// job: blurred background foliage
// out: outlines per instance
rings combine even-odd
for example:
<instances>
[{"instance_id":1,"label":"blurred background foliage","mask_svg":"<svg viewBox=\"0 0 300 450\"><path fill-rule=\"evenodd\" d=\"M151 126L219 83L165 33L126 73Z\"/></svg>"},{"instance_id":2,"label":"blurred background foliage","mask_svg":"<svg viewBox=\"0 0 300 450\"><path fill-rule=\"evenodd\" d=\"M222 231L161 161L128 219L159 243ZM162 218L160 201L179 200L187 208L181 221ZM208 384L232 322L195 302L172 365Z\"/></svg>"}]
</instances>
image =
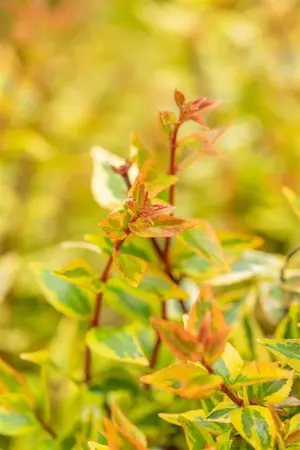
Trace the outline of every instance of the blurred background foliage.
<instances>
[{"instance_id":1,"label":"blurred background foliage","mask_svg":"<svg viewBox=\"0 0 300 450\"><path fill-rule=\"evenodd\" d=\"M58 267L78 254L78 250L62 249L60 243L67 240L80 240L84 234L97 232L97 225L104 213L93 200L89 190L92 166L89 150L94 145L99 145L118 155L127 155L130 132L135 131L149 148L163 153L167 146L157 124L157 109L173 109L173 93L175 86L192 99L203 96L224 101L211 117L213 125L229 124L228 130L219 141L218 148L226 159L204 159L184 173L180 181L177 198L178 216L207 218L217 229L254 233L265 239L264 250L285 254L299 242L299 227L281 195L284 184L300 193L300 26L300 5L298 0L58 0L0 0L0 249L0 329L0 351L12 364L20 365L17 355L22 352L41 348L55 332L62 356L75 331L68 320L62 318L44 302L27 266L31 260L46 261L50 267ZM111 312L106 311L106 320L111 320ZM91 259L98 266L100 261Z\"/></svg>"}]
</instances>

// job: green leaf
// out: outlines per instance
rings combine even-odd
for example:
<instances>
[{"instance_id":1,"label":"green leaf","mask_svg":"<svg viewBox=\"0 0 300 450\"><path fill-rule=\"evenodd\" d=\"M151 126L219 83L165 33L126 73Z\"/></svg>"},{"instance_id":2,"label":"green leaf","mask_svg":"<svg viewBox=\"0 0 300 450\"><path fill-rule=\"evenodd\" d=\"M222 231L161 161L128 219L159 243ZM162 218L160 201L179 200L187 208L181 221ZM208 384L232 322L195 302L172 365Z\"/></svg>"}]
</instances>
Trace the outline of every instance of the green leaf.
<instances>
[{"instance_id":1,"label":"green leaf","mask_svg":"<svg viewBox=\"0 0 300 450\"><path fill-rule=\"evenodd\" d=\"M208 432L204 430L199 428L196 424L190 421L184 417L181 417L180 421L181 421L185 435L189 450L199 450L207 448L208 445L213 445L214 443L212 436Z\"/></svg>"},{"instance_id":2,"label":"green leaf","mask_svg":"<svg viewBox=\"0 0 300 450\"><path fill-rule=\"evenodd\" d=\"M222 392L218 392L213 395L213 396L200 400L201 406L205 414L205 417L221 402L224 400L224 394L220 393Z\"/></svg>"},{"instance_id":3,"label":"green leaf","mask_svg":"<svg viewBox=\"0 0 300 450\"><path fill-rule=\"evenodd\" d=\"M235 388L254 385L260 383L269 382L286 378L289 378L292 372L289 370L281 369L277 363L266 362L260 361L253 361L245 364L240 374L233 382L232 386Z\"/></svg>"},{"instance_id":4,"label":"green leaf","mask_svg":"<svg viewBox=\"0 0 300 450\"><path fill-rule=\"evenodd\" d=\"M176 299L185 300L189 299L189 295L184 289L169 278L165 273L158 269L154 266L149 266L149 267L146 275L141 282L139 289L139 294L142 298L155 301L165 301L169 299Z\"/></svg>"},{"instance_id":5,"label":"green leaf","mask_svg":"<svg viewBox=\"0 0 300 450\"><path fill-rule=\"evenodd\" d=\"M167 345L172 353L179 358L185 360L196 361L200 361L203 351L200 344L197 340L197 338L190 333L179 326L168 321L157 318L152 318L151 322L153 326L158 333L163 342Z\"/></svg>"},{"instance_id":6,"label":"green leaf","mask_svg":"<svg viewBox=\"0 0 300 450\"><path fill-rule=\"evenodd\" d=\"M170 261L172 261L172 267L178 271L182 276L191 278L195 281L201 282L206 281L222 272L223 272L223 268L219 265L212 263L202 256L191 251L183 242L176 238L171 247L170 252Z\"/></svg>"},{"instance_id":7,"label":"green leaf","mask_svg":"<svg viewBox=\"0 0 300 450\"><path fill-rule=\"evenodd\" d=\"M109 447L105 445L99 444L95 442L91 441L90 442L89 440L88 445L90 449L91 450L109 450Z\"/></svg>"},{"instance_id":8,"label":"green leaf","mask_svg":"<svg viewBox=\"0 0 300 450\"><path fill-rule=\"evenodd\" d=\"M149 301L147 296L148 292L137 289L131 286L122 278L118 276L110 277L106 283L103 298L104 304L108 304L117 310L130 317L136 317L148 323L149 318L152 314L152 310L150 302L153 298ZM142 298L145 293L146 299ZM154 300L156 300L155 296Z\"/></svg>"},{"instance_id":9,"label":"green leaf","mask_svg":"<svg viewBox=\"0 0 300 450\"><path fill-rule=\"evenodd\" d=\"M279 339L300 338L300 328L298 325L300 322L300 304L296 301L290 304L290 305L288 314L284 317L277 327L275 337Z\"/></svg>"},{"instance_id":10,"label":"green leaf","mask_svg":"<svg viewBox=\"0 0 300 450\"><path fill-rule=\"evenodd\" d=\"M140 181L144 183L148 192L149 198L154 197L162 191L168 189L170 186L175 184L177 180L177 176L167 174L159 169L152 160L147 160L144 165L139 176Z\"/></svg>"},{"instance_id":11,"label":"green leaf","mask_svg":"<svg viewBox=\"0 0 300 450\"><path fill-rule=\"evenodd\" d=\"M226 385L231 385L242 371L244 364L244 362L235 348L229 343L227 343L224 351L220 358L214 363L213 368L214 372L219 375L223 377Z\"/></svg>"},{"instance_id":12,"label":"green leaf","mask_svg":"<svg viewBox=\"0 0 300 450\"><path fill-rule=\"evenodd\" d=\"M89 319L92 313L92 303L94 299L90 291L72 284L53 275L50 270L38 264L33 264L33 269L38 278L37 279L43 294L48 303L49 303L59 312L71 318L76 319L85 320Z\"/></svg>"},{"instance_id":13,"label":"green leaf","mask_svg":"<svg viewBox=\"0 0 300 450\"><path fill-rule=\"evenodd\" d=\"M157 260L157 254L150 240L145 240L144 238L136 236L137 235L130 234L122 245L122 252L136 256L141 258L148 262L155 261Z\"/></svg>"},{"instance_id":14,"label":"green leaf","mask_svg":"<svg viewBox=\"0 0 300 450\"><path fill-rule=\"evenodd\" d=\"M229 425L221 423L207 421L205 412L201 409L197 410L193 410L182 413L170 414L160 413L159 417L166 421L170 423L178 426L182 426L181 418L185 418L199 427L204 430L207 431L213 435L218 435L229 429Z\"/></svg>"},{"instance_id":15,"label":"green leaf","mask_svg":"<svg viewBox=\"0 0 300 450\"><path fill-rule=\"evenodd\" d=\"M236 409L237 409L237 405L234 403L230 401L224 401L220 403L207 415L206 420L214 422L226 423L230 423L231 421L230 416L230 412Z\"/></svg>"},{"instance_id":16,"label":"green leaf","mask_svg":"<svg viewBox=\"0 0 300 450\"><path fill-rule=\"evenodd\" d=\"M92 193L95 200L100 206L110 209L113 209L121 206L126 199L127 195L127 187L125 182L121 176L112 170L112 166L118 167L124 164L124 160L110 153L104 149L99 147L94 147L91 152L91 154L93 161L93 171L91 187Z\"/></svg>"},{"instance_id":17,"label":"green leaf","mask_svg":"<svg viewBox=\"0 0 300 450\"><path fill-rule=\"evenodd\" d=\"M102 366L104 366L101 371L101 377L96 378L94 383L89 386L89 391L96 394L105 395L109 396L112 391L116 393L119 391L127 391L130 395L135 396L138 392L140 387L139 380L131 370L132 368L131 366L126 364L120 366L119 362L108 361L103 360L101 361L109 363Z\"/></svg>"},{"instance_id":18,"label":"green leaf","mask_svg":"<svg viewBox=\"0 0 300 450\"><path fill-rule=\"evenodd\" d=\"M288 187L284 187L283 189L283 193L286 199L290 205L292 209L300 221L300 200L299 196L289 188Z\"/></svg>"},{"instance_id":19,"label":"green leaf","mask_svg":"<svg viewBox=\"0 0 300 450\"><path fill-rule=\"evenodd\" d=\"M79 250L90 251L97 254L101 254L103 252L102 251L98 246L93 243L91 243L83 241L63 241L61 244L61 248L66 249L74 249Z\"/></svg>"},{"instance_id":20,"label":"green leaf","mask_svg":"<svg viewBox=\"0 0 300 450\"><path fill-rule=\"evenodd\" d=\"M87 262L80 258L78 258L66 264L63 268L58 270L54 270L53 273L54 275L75 285L81 287L88 289L94 293L98 293L102 291L104 287L103 283L99 279L99 277L93 270Z\"/></svg>"},{"instance_id":21,"label":"green leaf","mask_svg":"<svg viewBox=\"0 0 300 450\"><path fill-rule=\"evenodd\" d=\"M113 259L116 267L121 276L133 287L138 287L147 270L148 265L147 262L140 258L129 254L125 254L120 251L113 253Z\"/></svg>"},{"instance_id":22,"label":"green leaf","mask_svg":"<svg viewBox=\"0 0 300 450\"><path fill-rule=\"evenodd\" d=\"M254 310L254 305L256 304L257 294L254 289L251 289L246 297L243 301L238 311L238 317L234 324L230 337L231 342L240 354L242 358L249 361L254 360L271 360L270 356L264 347L263 347L258 343L257 339L264 335L255 317Z\"/></svg>"},{"instance_id":23,"label":"green leaf","mask_svg":"<svg viewBox=\"0 0 300 450\"><path fill-rule=\"evenodd\" d=\"M159 113L159 117L160 123L162 127L163 132L168 136L172 133L177 122L177 119L176 115L172 112L166 111L162 111Z\"/></svg>"},{"instance_id":24,"label":"green leaf","mask_svg":"<svg viewBox=\"0 0 300 450\"><path fill-rule=\"evenodd\" d=\"M17 254L12 252L8 252L0 257L0 281L1 279L0 288L0 303L2 302L11 288L17 275L20 265L20 258Z\"/></svg>"},{"instance_id":25,"label":"green leaf","mask_svg":"<svg viewBox=\"0 0 300 450\"><path fill-rule=\"evenodd\" d=\"M128 215L127 211L120 212L114 212L108 215L100 224L101 229L105 233L107 237L113 241L123 240L128 236L126 231L128 222Z\"/></svg>"},{"instance_id":26,"label":"green leaf","mask_svg":"<svg viewBox=\"0 0 300 450\"><path fill-rule=\"evenodd\" d=\"M20 357L22 360L31 362L40 366L42 366L46 364L52 364L50 353L48 350L39 350L39 351L23 353L20 354Z\"/></svg>"},{"instance_id":27,"label":"green leaf","mask_svg":"<svg viewBox=\"0 0 300 450\"><path fill-rule=\"evenodd\" d=\"M217 445L216 450L230 450L233 442L233 440L229 438L231 438L232 431L231 429L223 433L216 438L216 441Z\"/></svg>"},{"instance_id":28,"label":"green leaf","mask_svg":"<svg viewBox=\"0 0 300 450\"><path fill-rule=\"evenodd\" d=\"M131 316L135 315L147 317L151 315L152 308L150 308L151 303L154 307L154 302L166 301L170 299L177 299L186 300L190 297L187 292L174 282L166 275L161 271L153 266L149 265L148 271L142 280L138 289L135 288L127 283L124 279L117 275L111 278L107 281L105 290L103 294L109 304L112 297L113 305L117 305L125 307L128 314L131 308ZM118 295L120 299L116 299Z\"/></svg>"},{"instance_id":29,"label":"green leaf","mask_svg":"<svg viewBox=\"0 0 300 450\"><path fill-rule=\"evenodd\" d=\"M24 396L16 394L5 394L0 396L0 435L11 436L16 436L24 434L32 431L39 426L39 425L31 410L30 406L28 402Z\"/></svg>"},{"instance_id":30,"label":"green leaf","mask_svg":"<svg viewBox=\"0 0 300 450\"><path fill-rule=\"evenodd\" d=\"M247 386L247 393L249 400L258 403L266 402L270 404L276 404L285 400L289 395L293 382L293 378L294 372L290 370L286 370L282 369L275 363L255 361L247 363L240 374L233 383L231 387L236 388Z\"/></svg>"},{"instance_id":31,"label":"green leaf","mask_svg":"<svg viewBox=\"0 0 300 450\"><path fill-rule=\"evenodd\" d=\"M233 425L241 436L256 450L270 450L274 448L274 443L276 435L276 427L271 413L267 408L259 406L248 406L250 407L240 408L235 410L230 413L230 418Z\"/></svg>"},{"instance_id":32,"label":"green leaf","mask_svg":"<svg viewBox=\"0 0 300 450\"><path fill-rule=\"evenodd\" d=\"M131 160L133 160L137 166L140 171L148 159L152 159L153 155L146 148L140 140L136 134L132 133L130 137L130 145L129 152Z\"/></svg>"},{"instance_id":33,"label":"green leaf","mask_svg":"<svg viewBox=\"0 0 300 450\"><path fill-rule=\"evenodd\" d=\"M24 377L13 368L9 365L0 357L0 394L7 393L25 393L30 394L29 387Z\"/></svg>"},{"instance_id":34,"label":"green leaf","mask_svg":"<svg viewBox=\"0 0 300 450\"><path fill-rule=\"evenodd\" d=\"M165 368L157 372L142 377L141 380L144 383L150 384L159 388L173 393L183 397L190 398L199 399L208 397L214 393L222 383L223 379L221 377L214 375L209 375L204 368L191 364L177 364Z\"/></svg>"},{"instance_id":35,"label":"green leaf","mask_svg":"<svg viewBox=\"0 0 300 450\"><path fill-rule=\"evenodd\" d=\"M274 382L265 382L261 384L254 385L247 387L247 395L250 402L262 403L273 404L280 404L285 401L288 397L292 387L293 383L293 373L291 370L288 377L273 381Z\"/></svg>"},{"instance_id":36,"label":"green leaf","mask_svg":"<svg viewBox=\"0 0 300 450\"><path fill-rule=\"evenodd\" d=\"M185 231L177 238L187 245L189 249L203 257L214 264L218 264L228 270L228 266L225 260L221 245L213 229L209 223L204 221L198 221L197 225L192 228Z\"/></svg>"},{"instance_id":37,"label":"green leaf","mask_svg":"<svg viewBox=\"0 0 300 450\"><path fill-rule=\"evenodd\" d=\"M290 366L300 372L300 339L269 339L261 338L257 341L262 344L276 356L278 360Z\"/></svg>"},{"instance_id":38,"label":"green leaf","mask_svg":"<svg viewBox=\"0 0 300 450\"><path fill-rule=\"evenodd\" d=\"M129 227L132 232L140 236L145 237L171 237L182 232L187 229L195 226L198 221L192 220L186 220L182 219L172 216L162 214L158 216L151 219L151 221L141 217L134 221L129 223Z\"/></svg>"},{"instance_id":39,"label":"green leaf","mask_svg":"<svg viewBox=\"0 0 300 450\"><path fill-rule=\"evenodd\" d=\"M84 238L86 242L99 248L100 252L104 251L103 252L109 255L111 254L113 249L113 245L109 238L106 236L102 230L101 231L100 229L99 234L93 235L95 234L85 234Z\"/></svg>"},{"instance_id":40,"label":"green leaf","mask_svg":"<svg viewBox=\"0 0 300 450\"><path fill-rule=\"evenodd\" d=\"M260 247L263 243L263 239L259 237L255 236L247 235L243 234L220 231L216 233L219 240L221 246L225 251L234 252L241 252L246 250L253 249Z\"/></svg>"},{"instance_id":41,"label":"green leaf","mask_svg":"<svg viewBox=\"0 0 300 450\"><path fill-rule=\"evenodd\" d=\"M130 325L129 327L119 328L108 327L94 328L87 333L86 341L91 350L100 356L118 361L131 363L140 365L147 366L148 362L145 356L134 331Z\"/></svg>"}]
</instances>

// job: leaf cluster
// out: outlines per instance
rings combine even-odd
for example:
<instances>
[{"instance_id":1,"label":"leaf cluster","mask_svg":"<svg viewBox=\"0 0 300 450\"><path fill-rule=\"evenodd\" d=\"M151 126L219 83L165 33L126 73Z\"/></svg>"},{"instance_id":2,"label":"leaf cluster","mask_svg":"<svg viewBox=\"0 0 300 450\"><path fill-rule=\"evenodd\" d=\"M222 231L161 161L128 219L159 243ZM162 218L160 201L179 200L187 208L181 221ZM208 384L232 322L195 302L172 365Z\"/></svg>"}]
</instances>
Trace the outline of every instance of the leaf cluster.
<instances>
[{"instance_id":1,"label":"leaf cluster","mask_svg":"<svg viewBox=\"0 0 300 450\"><path fill-rule=\"evenodd\" d=\"M71 351L80 355L81 364L73 367L55 356L50 346L20 356L29 364L35 364L40 372L40 388L35 387L2 359L0 374L0 433L14 438L35 441L41 449L84 450L91 449L134 450L182 448L215 450L244 449L297 449L300 441L300 406L299 383L300 361L300 316L298 274L290 271L281 257L254 250L262 244L260 238L216 230L202 218L180 218L175 215L175 190L180 172L203 157L220 157L214 144L225 128L210 129L203 116L219 104L203 97L189 102L177 89L174 95L178 113L164 111L159 114L160 125L166 136L170 167L164 167L158 154L147 149L136 136L132 134L128 160L122 160L98 147L92 150L93 165L92 192L98 204L110 212L100 223L98 234L86 234L83 242L76 244L106 258L100 275L86 259L77 258L54 270L34 262L32 269L45 299L56 311L76 324L77 344ZM67 422L53 419L54 409L61 407L51 386L59 379L66 386ZM104 324L102 311L108 306L116 310L122 318L121 324ZM200 132L182 136L182 125L189 121L197 123ZM299 202L296 195L286 188L286 196L299 218Z\"/></svg>"}]
</instances>

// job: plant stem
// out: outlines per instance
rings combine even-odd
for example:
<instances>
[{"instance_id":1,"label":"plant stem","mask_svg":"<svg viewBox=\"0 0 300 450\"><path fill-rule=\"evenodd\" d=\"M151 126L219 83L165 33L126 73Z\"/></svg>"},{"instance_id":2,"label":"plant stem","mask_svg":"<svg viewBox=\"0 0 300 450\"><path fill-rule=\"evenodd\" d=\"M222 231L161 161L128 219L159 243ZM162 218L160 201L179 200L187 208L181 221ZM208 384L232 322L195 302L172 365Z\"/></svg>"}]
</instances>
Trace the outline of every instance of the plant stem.
<instances>
[{"instance_id":1,"label":"plant stem","mask_svg":"<svg viewBox=\"0 0 300 450\"><path fill-rule=\"evenodd\" d=\"M233 402L239 407L243 407L244 405L244 401L238 397L224 384L222 384L220 388L222 392L226 394L232 401Z\"/></svg>"},{"instance_id":2,"label":"plant stem","mask_svg":"<svg viewBox=\"0 0 300 450\"><path fill-rule=\"evenodd\" d=\"M53 429L49 424L45 422L41 415L38 413L36 413L36 417L41 426L51 437L55 439L57 436L56 432Z\"/></svg>"},{"instance_id":3,"label":"plant stem","mask_svg":"<svg viewBox=\"0 0 300 450\"><path fill-rule=\"evenodd\" d=\"M156 364L159 350L161 343L161 339L158 333L157 334L157 339L154 347L152 353L150 360L149 366L150 368L154 368ZM167 319L167 305L165 301L162 301L161 308L162 306L161 315L162 319Z\"/></svg>"},{"instance_id":4,"label":"plant stem","mask_svg":"<svg viewBox=\"0 0 300 450\"><path fill-rule=\"evenodd\" d=\"M225 394L239 407L243 407L244 405L244 401L234 394L230 388L228 388L224 383L220 385L220 390ZM210 374L215 374L215 373L212 367L208 364L206 362L203 358L200 362Z\"/></svg>"},{"instance_id":5,"label":"plant stem","mask_svg":"<svg viewBox=\"0 0 300 450\"><path fill-rule=\"evenodd\" d=\"M122 176L126 184L128 191L129 191L131 187L131 183L129 178L128 173L124 173L126 174L122 174Z\"/></svg>"},{"instance_id":6,"label":"plant stem","mask_svg":"<svg viewBox=\"0 0 300 450\"><path fill-rule=\"evenodd\" d=\"M170 142L170 163L169 174L171 175L175 175L176 173L176 157L177 139L178 131L183 121L179 120L170 136L169 140ZM174 184L170 186L169 195L169 202L171 206L174 206L175 200L175 186ZM167 261L168 260L168 256L171 240L171 238L166 238L164 252L165 260Z\"/></svg>"},{"instance_id":7,"label":"plant stem","mask_svg":"<svg viewBox=\"0 0 300 450\"><path fill-rule=\"evenodd\" d=\"M183 122L181 118L180 118L174 129L170 137L170 164L169 175L176 175L176 158L177 138L179 129ZM169 276L175 283L179 285L179 282L172 276L169 263L169 251L171 242L171 238L166 238L164 251L163 254L163 260L165 264L166 268L166 272ZM169 201L170 205L174 206L175 202L175 186L174 184L170 186L169 195ZM187 309L185 303L180 299L180 303L183 313L187 313Z\"/></svg>"},{"instance_id":8,"label":"plant stem","mask_svg":"<svg viewBox=\"0 0 300 450\"><path fill-rule=\"evenodd\" d=\"M155 238L151 238L151 241L156 252L160 259L164 262L164 254L162 250L157 242Z\"/></svg>"},{"instance_id":9,"label":"plant stem","mask_svg":"<svg viewBox=\"0 0 300 450\"><path fill-rule=\"evenodd\" d=\"M103 293L101 292L97 294L94 311L93 317L89 325L89 329L99 326L101 316L103 300ZM85 347L84 366L84 377L85 383L89 383L92 377L91 370L92 357L90 348L87 346ZM109 272L113 263L113 258L112 254L111 254L105 266L102 274L99 280L103 283L106 282L109 276ZM117 242L114 248L115 251L119 251L125 239Z\"/></svg>"},{"instance_id":10,"label":"plant stem","mask_svg":"<svg viewBox=\"0 0 300 450\"><path fill-rule=\"evenodd\" d=\"M289 263L293 256L300 252L300 246L298 246L288 254L286 258L283 266L280 273L280 279L282 282L286 282L287 281L285 277L285 272L287 268Z\"/></svg>"},{"instance_id":11,"label":"plant stem","mask_svg":"<svg viewBox=\"0 0 300 450\"><path fill-rule=\"evenodd\" d=\"M155 249L157 254L163 263L165 267L165 272L174 283L178 285L180 284L178 279L175 278L172 273L171 270L168 260L165 260L165 256L164 253L159 246L155 238L151 238L152 243L154 248ZM184 301L180 300L180 303L183 313L187 313L188 311Z\"/></svg>"},{"instance_id":12,"label":"plant stem","mask_svg":"<svg viewBox=\"0 0 300 450\"><path fill-rule=\"evenodd\" d=\"M179 281L172 275L170 266L169 261L169 253L171 238L166 238L165 243L164 251L162 251L157 242L153 237L152 242L155 249L162 262L164 263L165 268L165 272L173 282L179 285ZM180 118L169 138L170 144L170 164L169 175L175 175L176 171L176 158L177 138L179 127L181 126L182 122L181 118ZM149 364L150 368L154 368L156 364L157 359L159 350L161 345L161 339L158 333L157 335L157 339L154 347L152 353ZM174 206L175 200L175 186L171 184L169 192L169 201L170 205ZM161 317L167 321L167 314L166 305L163 301L162 307ZM186 313L187 311L186 307L183 301L181 299L180 302L183 312Z\"/></svg>"}]
</instances>

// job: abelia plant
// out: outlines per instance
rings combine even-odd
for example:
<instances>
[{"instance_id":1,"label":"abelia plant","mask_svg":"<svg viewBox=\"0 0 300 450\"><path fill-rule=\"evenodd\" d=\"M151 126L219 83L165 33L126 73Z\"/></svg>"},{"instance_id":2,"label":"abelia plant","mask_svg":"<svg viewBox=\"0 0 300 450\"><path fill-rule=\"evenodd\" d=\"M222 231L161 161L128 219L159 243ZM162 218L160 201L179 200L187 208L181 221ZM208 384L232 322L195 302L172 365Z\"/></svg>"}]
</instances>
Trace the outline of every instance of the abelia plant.
<instances>
[{"instance_id":1,"label":"abelia plant","mask_svg":"<svg viewBox=\"0 0 300 450\"><path fill-rule=\"evenodd\" d=\"M67 351L58 352L51 342L45 348L21 355L21 359L40 367L40 383L32 385L20 373L1 360L0 383L0 433L11 437L13 449L29 448L73 450L82 449L142 450L151 449L232 450L236 449L279 450L300 448L300 402L299 383L300 361L300 320L298 276L288 268L284 258L254 250L262 244L259 238L227 232L217 232L203 219L177 217L175 207L176 187L181 171L205 156L220 158L214 143L225 129L210 129L203 117L218 104L205 98L187 102L182 92L175 90L178 113L163 111L159 118L169 148L169 167L163 167L159 154L148 151L136 136L132 134L129 158L124 161L100 148L92 150L94 169L91 191L99 205L111 211L100 223L99 233L87 234L82 243L73 243L80 249L90 250L106 262L100 274L94 269L95 261L78 258L54 270L35 263L32 267L46 301L62 315L62 329L69 328L68 337L63 333L54 339ZM199 126L199 132L188 135L182 134L183 125L191 120ZM300 218L295 194L286 189L287 197ZM109 309L115 313L112 320L104 313Z\"/></svg>"}]
</instances>

